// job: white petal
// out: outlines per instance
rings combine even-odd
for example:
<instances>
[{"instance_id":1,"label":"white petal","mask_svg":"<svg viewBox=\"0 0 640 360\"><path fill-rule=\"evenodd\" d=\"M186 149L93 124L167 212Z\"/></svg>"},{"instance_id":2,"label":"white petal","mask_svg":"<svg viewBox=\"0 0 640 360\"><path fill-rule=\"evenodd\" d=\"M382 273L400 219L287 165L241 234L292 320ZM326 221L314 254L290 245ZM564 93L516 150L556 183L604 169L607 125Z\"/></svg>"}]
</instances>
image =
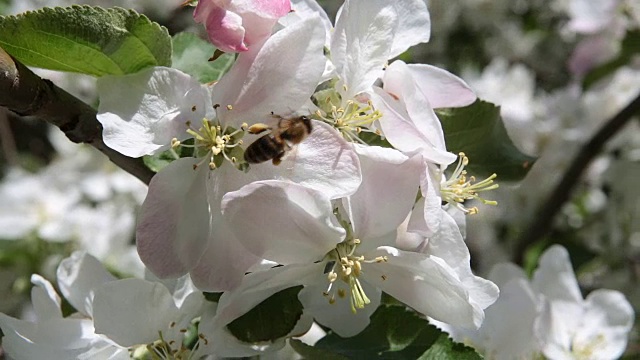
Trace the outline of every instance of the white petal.
<instances>
[{"instance_id":1,"label":"white petal","mask_svg":"<svg viewBox=\"0 0 640 360\"><path fill-rule=\"evenodd\" d=\"M437 233L430 237L427 246L423 251L423 253L443 259L455 272L469 294L469 301L483 309L494 303L498 297L498 287L490 281L474 275L471 270L470 263L470 254L468 249L454 219L447 213L443 212L442 222Z\"/></svg>"},{"instance_id":2,"label":"white petal","mask_svg":"<svg viewBox=\"0 0 640 360\"><path fill-rule=\"evenodd\" d=\"M228 193L224 196L222 204L224 216L232 228L238 239L250 251L257 256L283 264L310 263L320 260L325 254L336 246L345 236L345 230L333 223L333 210L329 199L318 192L297 184L273 180L252 183L237 191Z\"/></svg>"},{"instance_id":3,"label":"white petal","mask_svg":"<svg viewBox=\"0 0 640 360\"><path fill-rule=\"evenodd\" d=\"M231 290L237 287L242 280L243 276L250 267L260 262L261 259L248 251L236 237L232 231L228 223L223 219L222 215L219 211L218 213L213 214L213 221L206 249L197 263L190 273L192 279L197 288L203 291L218 292Z\"/></svg>"},{"instance_id":4,"label":"white petal","mask_svg":"<svg viewBox=\"0 0 640 360\"><path fill-rule=\"evenodd\" d=\"M31 282L35 285L31 290L31 296L32 302L38 321L43 321L51 319L62 319L61 304L61 300L59 296L56 292L51 283L39 275L33 274L31 277Z\"/></svg>"},{"instance_id":5,"label":"white petal","mask_svg":"<svg viewBox=\"0 0 640 360\"><path fill-rule=\"evenodd\" d=\"M437 320L457 326L472 328L478 328L482 322L484 314L480 308L470 303L468 294L463 284L455 277L453 270L423 254L402 251L389 247L381 247L376 251L365 255L366 258L374 258L378 256L387 256L389 261L378 263L367 263L363 264L362 276L366 281L420 312Z\"/></svg>"},{"instance_id":6,"label":"white petal","mask_svg":"<svg viewBox=\"0 0 640 360\"><path fill-rule=\"evenodd\" d=\"M210 172L207 166L200 166L196 171L192 167L197 160L190 158L183 158L173 162L153 177L149 185L149 192L141 210L136 233L138 252L145 265L155 274L160 277L177 277L183 275L196 264L205 249L209 232L210 217L209 206L206 195L206 181L209 176L216 176L216 172Z\"/></svg>"},{"instance_id":7,"label":"white petal","mask_svg":"<svg viewBox=\"0 0 640 360\"><path fill-rule=\"evenodd\" d=\"M359 155L363 181L357 191L346 201L351 212L350 216L356 237L363 239L381 236L396 230L409 213L414 203L418 191L420 175L423 169L421 156L408 157L396 150L372 146L368 147L356 146L356 151Z\"/></svg>"},{"instance_id":8,"label":"white petal","mask_svg":"<svg viewBox=\"0 0 640 360\"><path fill-rule=\"evenodd\" d=\"M214 87L213 103L222 105L218 111L223 123L238 126L244 122L261 122L273 113L284 116L298 110L314 91L323 72L326 60L323 55L325 35L318 16L314 16L291 25L271 36L262 47L255 46L247 52L241 53L231 69ZM233 110L227 110L227 105L232 105Z\"/></svg>"},{"instance_id":9,"label":"white petal","mask_svg":"<svg viewBox=\"0 0 640 360\"><path fill-rule=\"evenodd\" d=\"M421 127L428 128L427 124L432 124L439 119L427 109L420 111L426 114L427 118L420 119L418 123L414 122L407 111L404 104L384 90L377 87L373 87L374 92L371 96L371 99L378 110L382 111L383 115L379 122L381 129L389 142L397 149L407 153L412 153L419 152L424 156L425 160L440 164L448 164L456 160L456 156L447 152L444 146L444 138L440 139L439 135L432 133L426 132ZM425 106L424 102L421 106Z\"/></svg>"},{"instance_id":10,"label":"white petal","mask_svg":"<svg viewBox=\"0 0 640 360\"><path fill-rule=\"evenodd\" d=\"M554 245L545 251L539 259L539 265L533 276L532 285L535 290L545 295L551 300L562 300L577 303L581 303L583 300L569 257L567 250L559 245Z\"/></svg>"},{"instance_id":11,"label":"white petal","mask_svg":"<svg viewBox=\"0 0 640 360\"><path fill-rule=\"evenodd\" d=\"M533 359L540 351L534 332L534 323L539 313L539 304L538 299L525 279L515 279L501 288L500 296L495 303L485 310L486 317L480 329L480 347L485 349L485 354L492 354L496 360L526 359Z\"/></svg>"},{"instance_id":12,"label":"white petal","mask_svg":"<svg viewBox=\"0 0 640 360\"><path fill-rule=\"evenodd\" d=\"M500 263L493 266L488 276L488 278L501 288L509 282L513 280L529 280L523 269L514 264L510 263Z\"/></svg>"},{"instance_id":13,"label":"white petal","mask_svg":"<svg viewBox=\"0 0 640 360\"><path fill-rule=\"evenodd\" d=\"M352 291L347 284L339 280L333 283L332 292L344 291L347 296L343 298L336 297L336 303L330 304L328 299L323 293L327 291L329 283L327 279L327 275L322 272L317 272L314 279L309 282L299 293L299 299L306 310L313 314L316 321L324 326L331 328L335 333L342 337L348 337L356 335L366 328L370 322L370 317L380 305L381 290L369 284L361 278L360 282L364 291L371 302L361 309L356 309L355 314L352 309L349 295Z\"/></svg>"},{"instance_id":14,"label":"white petal","mask_svg":"<svg viewBox=\"0 0 640 360\"><path fill-rule=\"evenodd\" d=\"M421 147L424 159L440 164L448 164L456 160L456 156L447 152L444 138L444 134L441 124L434 111L427 96L417 84L409 67L401 60L393 62L385 71L384 78L384 91L392 95L392 98L404 105L409 118L403 122L409 121L408 125L417 130L422 141ZM396 146L394 142L402 142L402 138L409 136L408 134L397 133L402 129L393 129L394 123L389 124L384 117L380 122L383 131L395 147L403 151L413 151L413 149L406 149ZM396 140L399 135L402 136ZM393 116L390 120L394 120Z\"/></svg>"},{"instance_id":15,"label":"white petal","mask_svg":"<svg viewBox=\"0 0 640 360\"><path fill-rule=\"evenodd\" d=\"M83 252L78 251L62 261L58 267L56 275L60 291L73 307L85 316L92 317L92 304L95 288L106 282L117 280L114 276L107 272L103 265L94 257Z\"/></svg>"},{"instance_id":16,"label":"white petal","mask_svg":"<svg viewBox=\"0 0 640 360\"><path fill-rule=\"evenodd\" d=\"M168 149L172 138L183 139L187 137L185 121L197 123L206 115L210 105L208 91L199 84L196 79L175 69L156 67L146 69L134 74L119 76L108 76L98 79L97 87L100 100L97 117L103 126L103 138L106 145L127 156L134 157L161 152Z\"/></svg>"},{"instance_id":17,"label":"white petal","mask_svg":"<svg viewBox=\"0 0 640 360\"><path fill-rule=\"evenodd\" d=\"M159 283L154 283L140 279L124 279L106 283L96 289L93 306L94 310L94 321L96 333L105 335L122 346L128 347L140 344L151 343L159 338L159 330L165 334L172 321L176 321L180 318L178 310L168 289Z\"/></svg>"},{"instance_id":18,"label":"white petal","mask_svg":"<svg viewBox=\"0 0 640 360\"><path fill-rule=\"evenodd\" d=\"M280 23L287 22L291 15L296 15L296 17L304 19L316 15L320 17L323 26L325 30L325 46L329 47L331 39L331 34L333 30L333 26L331 21L322 7L314 0L291 0L293 12L279 20Z\"/></svg>"},{"instance_id":19,"label":"white petal","mask_svg":"<svg viewBox=\"0 0 640 360\"><path fill-rule=\"evenodd\" d=\"M421 187L423 197L416 202L408 224L407 229L410 232L414 232L425 237L433 236L438 231L444 215L445 211L442 209L440 197L435 194L435 189L428 185L425 188L424 183Z\"/></svg>"},{"instance_id":20,"label":"white petal","mask_svg":"<svg viewBox=\"0 0 640 360\"><path fill-rule=\"evenodd\" d=\"M383 67L390 56L390 44L397 26L398 17L393 4L385 0L353 0L345 3L337 20L331 46L331 57L343 84L348 87L344 99L353 99L355 95L370 89L375 81L381 74Z\"/></svg>"},{"instance_id":21,"label":"white petal","mask_svg":"<svg viewBox=\"0 0 640 360\"><path fill-rule=\"evenodd\" d=\"M433 108L463 107L472 104L477 98L477 96L464 80L443 69L438 68L434 66L423 64L409 64L408 67L414 79L417 86L427 99Z\"/></svg>"},{"instance_id":22,"label":"white petal","mask_svg":"<svg viewBox=\"0 0 640 360\"><path fill-rule=\"evenodd\" d=\"M10 359L46 359L57 360L80 359L90 359L84 355L90 353L95 349L107 347L112 348L114 355L119 350L106 340L94 334L92 320L84 319L73 319L67 318L51 319L37 324L12 318L0 312L0 327L3 331L3 349ZM122 359L122 357L114 357L111 359Z\"/></svg>"},{"instance_id":23,"label":"white petal","mask_svg":"<svg viewBox=\"0 0 640 360\"><path fill-rule=\"evenodd\" d=\"M420 249L425 246L426 237L421 235L417 233L408 231L408 225L413 213L410 213L407 217L399 227L397 233L395 247L401 250L410 251L420 252Z\"/></svg>"},{"instance_id":24,"label":"white petal","mask_svg":"<svg viewBox=\"0 0 640 360\"><path fill-rule=\"evenodd\" d=\"M430 15L425 0L404 0L400 1L393 1L394 7L397 13L398 25L393 38L389 58L393 58L403 53L411 47L420 43L425 43L429 41L430 35Z\"/></svg>"},{"instance_id":25,"label":"white petal","mask_svg":"<svg viewBox=\"0 0 640 360\"><path fill-rule=\"evenodd\" d=\"M333 199L350 195L356 191L362 180L359 159L351 144L347 142L330 126L318 121L312 121L313 129L310 135L298 145L285 157L280 165L274 166L269 162L252 166L250 172L256 180L261 179L279 179L288 180L318 190L326 196Z\"/></svg>"}]
</instances>

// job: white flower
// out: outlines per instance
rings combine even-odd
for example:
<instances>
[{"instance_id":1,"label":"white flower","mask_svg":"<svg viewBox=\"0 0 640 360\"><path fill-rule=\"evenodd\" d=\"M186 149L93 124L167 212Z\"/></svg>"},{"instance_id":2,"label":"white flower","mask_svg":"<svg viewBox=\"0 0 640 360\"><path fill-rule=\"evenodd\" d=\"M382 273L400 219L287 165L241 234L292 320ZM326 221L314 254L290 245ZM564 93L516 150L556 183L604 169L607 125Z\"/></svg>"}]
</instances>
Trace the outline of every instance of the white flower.
<instances>
[{"instance_id":1,"label":"white flower","mask_svg":"<svg viewBox=\"0 0 640 360\"><path fill-rule=\"evenodd\" d=\"M297 285L304 285L298 296L305 309L321 324L329 327L341 336L354 336L367 326L370 316L379 304L381 292L386 292L420 312L464 326L477 327L483 321L482 304L471 298L467 287L474 282L459 276L458 265L448 264L444 258L413 252L403 251L393 247L397 228L407 216L413 204L421 170L420 156L409 158L394 150L372 147L357 147L363 170L363 183L355 194L331 205L329 199L316 191L295 184L271 181L253 183L235 192L227 194L223 202L224 215L233 223L238 239L257 255L285 265L247 275L239 288L222 296L218 315L214 318L212 328L224 331L224 326L276 292ZM244 217L256 219L252 214L265 213L269 206L275 205L281 210L257 220L246 221ZM495 287L489 282L488 298L495 299ZM441 249L441 254L446 255L447 250ZM465 258L456 256L459 261Z\"/></svg>"},{"instance_id":2,"label":"white flower","mask_svg":"<svg viewBox=\"0 0 640 360\"><path fill-rule=\"evenodd\" d=\"M425 212L431 233L435 232L440 221L441 202L439 190L442 169L437 169L436 164L444 166L455 161L456 156L446 150L443 130L433 108L466 106L475 101L476 96L463 80L446 71L429 65L415 64L410 65L398 60L387 66L387 61L406 51L409 47L430 40L430 17L425 1L420 0L386 1L372 1L353 0L345 2L338 15L335 28L331 35L329 57L334 71L326 76L337 80L334 86L340 100L329 98L329 103L319 103L318 115L322 120L335 127L347 140L364 143L359 137L360 132L374 132L385 137L394 147L410 155L420 152L424 159L421 191L428 200L425 204L428 208ZM294 3L293 8L301 7L303 16L319 11L306 1ZM382 88L377 84L377 80L382 80Z\"/></svg>"},{"instance_id":3,"label":"white flower","mask_svg":"<svg viewBox=\"0 0 640 360\"><path fill-rule=\"evenodd\" d=\"M313 17L287 27L270 37L262 47L254 47L239 55L233 67L214 87L213 101L208 99L208 91L186 75L175 70L163 68L147 70L134 75L101 79L98 90L102 96L98 117L105 129L103 135L107 145L129 156L136 156L163 151L189 137L196 137L195 158L180 158L164 168L152 179L137 228L138 251L146 265L159 277L177 277L189 272L199 288L214 291L231 289L239 283L246 270L260 260L246 251L220 215L220 200L224 194L252 181L264 179L287 179L322 191L330 197L339 197L352 193L360 183L358 159L351 147L326 125L314 122L312 134L279 166L264 164L253 165L246 173L237 157L242 155L240 138L246 129L246 122L258 122L299 109L312 93L324 68L322 49L324 38L319 19ZM192 124L200 123L203 116L207 117L200 129L190 128ZM211 102L217 108L215 121L211 112Z\"/></svg>"},{"instance_id":4,"label":"white flower","mask_svg":"<svg viewBox=\"0 0 640 360\"><path fill-rule=\"evenodd\" d=\"M180 346L185 335L184 330L190 327L192 320L202 314L206 308L215 304L206 302L202 294L196 291L188 278L180 279L169 288L165 284L139 279L118 280L106 271L97 259L85 253L77 252L60 264L57 275L61 293L78 312L71 317L62 317L60 298L49 282L36 274L31 279L35 286L32 291L32 300L36 317L35 322L24 321L0 314L0 325L5 335L3 346L7 353L15 359L93 359L97 358L126 359L137 351L147 351L147 344L153 344L156 351L173 348L184 354L190 354ZM201 341L209 341L202 334Z\"/></svg>"},{"instance_id":5,"label":"white flower","mask_svg":"<svg viewBox=\"0 0 640 360\"><path fill-rule=\"evenodd\" d=\"M540 256L539 266L530 283L521 269L512 264L497 264L489 277L498 284L501 290L499 299L486 310L486 319L478 331L470 331L446 324L436 323L457 340L473 345L489 359L538 359L542 354L548 359L604 359L617 359L625 350L629 331L633 325L634 315L632 307L622 294L616 291L599 289L592 292L583 300L566 248L554 244Z\"/></svg>"},{"instance_id":6,"label":"white flower","mask_svg":"<svg viewBox=\"0 0 640 360\"><path fill-rule=\"evenodd\" d=\"M548 302L548 311L540 317L535 325L535 333L543 344L541 350L546 357L554 359L618 359L626 348L629 333L635 319L633 308L619 291L599 289L589 293L585 300L581 295L575 275L571 266L568 252L562 246L552 246L541 257L532 281L532 285L536 292L542 294Z\"/></svg>"},{"instance_id":7,"label":"white flower","mask_svg":"<svg viewBox=\"0 0 640 360\"><path fill-rule=\"evenodd\" d=\"M510 264L498 264L492 270L488 277L500 287L500 295L496 302L485 310L485 320L478 330L464 329L430 319L438 327L451 334L454 340L474 347L489 360L536 359L540 358L540 344L534 333L534 323L543 310L543 305L542 297L534 292L522 269Z\"/></svg>"}]
</instances>

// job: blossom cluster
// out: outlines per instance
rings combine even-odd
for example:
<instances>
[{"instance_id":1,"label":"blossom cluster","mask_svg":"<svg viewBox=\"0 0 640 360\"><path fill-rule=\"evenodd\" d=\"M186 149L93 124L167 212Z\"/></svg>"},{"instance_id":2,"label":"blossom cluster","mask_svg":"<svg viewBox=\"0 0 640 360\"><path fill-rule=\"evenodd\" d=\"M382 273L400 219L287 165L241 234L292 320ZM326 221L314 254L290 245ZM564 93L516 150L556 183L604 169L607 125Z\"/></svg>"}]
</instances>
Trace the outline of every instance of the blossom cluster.
<instances>
[{"instance_id":1,"label":"blossom cluster","mask_svg":"<svg viewBox=\"0 0 640 360\"><path fill-rule=\"evenodd\" d=\"M233 66L217 83L201 85L196 79L177 70L163 67L149 68L133 75L104 77L98 80L99 114L105 144L131 158L168 152L176 157L153 178L139 218L136 233L138 253L150 272L161 278L176 278L188 274L198 290L223 293L211 322L202 320L200 331L208 330L210 340L230 337L226 326L275 292L302 284L298 297L309 317L345 337L364 330L384 291L422 313L454 325L476 328L482 323L485 308L498 298L496 285L471 273L468 251L452 212L474 212L461 204L468 198L477 198L480 189L491 187L491 180L477 184L467 180L463 169L468 159L463 154L451 180L444 177L444 169L458 158L446 150L443 131L433 109L469 105L477 97L459 77L429 65L410 65L398 60L387 63L411 46L430 39L430 17L423 0L410 0L394 3L353 0L345 3L334 27L316 2L293 1L293 10L275 1L266 13L259 2L222 4L200 1L194 15L211 30L212 41L222 49L240 51ZM258 350L235 341L208 341L213 353L228 356L250 355ZM365 134L388 142L392 147L371 146L363 138ZM306 122L300 135L289 131Z\"/></svg>"},{"instance_id":2,"label":"blossom cluster","mask_svg":"<svg viewBox=\"0 0 640 360\"><path fill-rule=\"evenodd\" d=\"M210 42L220 51L235 53L235 62L216 82L203 84L195 77L171 67L150 67L133 74L100 77L97 82L98 114L105 145L131 158L143 157L160 169L151 180L135 226L136 251L145 269L121 280L103 268L114 248L74 252L57 267L57 288L42 276L32 275L32 319L22 320L0 313L3 349L11 358L90 359L186 359L261 356L292 357L285 340L319 327L345 338L362 333L387 294L491 359L531 359L616 358L624 351L634 314L622 293L598 289L583 299L565 249L555 246L545 252L531 282L515 265L499 265L487 279L474 275L465 238L466 216L479 211L468 203L496 204L482 194L497 187L493 175L479 182L467 172L468 154L449 152L437 110L469 106L478 98L464 79L436 66L409 63L396 59L412 47L431 40L431 17L425 0L346 0L333 22L315 0L199 0L192 17L205 27ZM229 326L269 298L294 287L303 311L292 330L273 341L247 341L237 336ZM73 237L60 231L91 224L81 217L69 226L82 197L105 198L90 191L107 187L87 184L70 197L53 199L58 218L36 219L24 197L1 208L0 220L15 222L23 227L1 227L21 234L37 231L40 237ZM506 89L497 85L503 114L515 118L508 130L525 150L540 148L518 138L518 120L524 129L533 118L522 108L532 94L517 97L524 86ZM130 205L112 213L126 218L106 223L99 231L81 233L80 242L91 243L98 236L119 238L124 250L114 255L122 261L133 222ZM33 196L34 202L51 197L50 185L41 181L32 187L44 191ZM491 98L479 75L465 75L484 97ZM20 183L4 182L0 195L11 194ZM65 317L65 302L77 311ZM580 22L576 19L568 26L578 32ZM107 178L113 188L124 182ZM495 62L502 73L508 66Z\"/></svg>"}]
</instances>

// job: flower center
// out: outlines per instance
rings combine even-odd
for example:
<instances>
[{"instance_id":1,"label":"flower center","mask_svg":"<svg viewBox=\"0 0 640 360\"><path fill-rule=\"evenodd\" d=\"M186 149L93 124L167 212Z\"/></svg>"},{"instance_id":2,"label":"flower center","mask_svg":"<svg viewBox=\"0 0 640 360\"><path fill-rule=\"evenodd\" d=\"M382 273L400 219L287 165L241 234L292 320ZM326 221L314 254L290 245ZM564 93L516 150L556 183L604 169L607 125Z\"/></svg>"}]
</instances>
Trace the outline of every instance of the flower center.
<instances>
[{"instance_id":1,"label":"flower center","mask_svg":"<svg viewBox=\"0 0 640 360\"><path fill-rule=\"evenodd\" d=\"M204 334L197 334L197 326L193 324L189 329L179 329L179 332L184 336L185 341L178 343L173 340L169 341L165 341L162 331L159 331L159 339L150 344L142 345L129 349L131 359L175 360L191 360L193 355L197 353L197 351L201 344L208 345L208 341ZM173 322L169 324L169 328L174 328L177 324Z\"/></svg>"},{"instance_id":2,"label":"flower center","mask_svg":"<svg viewBox=\"0 0 640 360\"><path fill-rule=\"evenodd\" d=\"M343 299L347 297L347 293L343 288L335 290L334 285L338 279L348 286L350 303L352 312L356 313L358 309L364 308L370 301L365 292L362 286L359 278L362 273L362 263L387 262L387 257L380 257L370 260L366 260L364 256L356 255L356 249L361 240L352 238L346 240L336 246L336 248L329 252L325 258L327 262L327 268L330 268L327 274L329 285L327 290L323 294L328 300L330 304L334 304L337 299Z\"/></svg>"},{"instance_id":3,"label":"flower center","mask_svg":"<svg viewBox=\"0 0 640 360\"><path fill-rule=\"evenodd\" d=\"M481 197L478 193L495 189L500 186L494 183L494 179L498 176L494 174L479 182L472 176L467 178L467 171L463 168L468 165L469 161L465 154L461 152L458 164L452 175L448 180L441 183L441 196L444 201L455 206L466 214L474 214L478 213L477 207L468 208L463 205L465 201L475 199L480 201L486 205L497 205L497 201L487 200Z\"/></svg>"},{"instance_id":4,"label":"flower center","mask_svg":"<svg viewBox=\"0 0 640 360\"><path fill-rule=\"evenodd\" d=\"M381 135L379 131L373 128L373 123L382 117L382 113L378 110L376 110L370 100L363 102L353 99L347 101L345 106L341 104L341 96L333 89L329 90L323 90L313 95L320 110L316 111L316 115L317 119L323 121L337 129L347 141L356 142L363 144L367 144L364 140L360 139L360 133L365 132Z\"/></svg>"},{"instance_id":5,"label":"flower center","mask_svg":"<svg viewBox=\"0 0 640 360\"><path fill-rule=\"evenodd\" d=\"M227 162L231 163L234 167L245 172L248 168L248 164L244 160L243 154L244 150L240 147L243 143L242 139L248 127L248 124L243 124L239 130L229 126L222 128L219 123L214 123L206 118L202 120L202 126L197 129L193 128L191 123L187 122L187 133L193 137L193 144L182 143L176 139L172 139L171 146L174 151L177 147L193 148L194 156L200 158L204 159L195 165L194 168L199 166L208 161L208 165L211 170L215 170Z\"/></svg>"},{"instance_id":6,"label":"flower center","mask_svg":"<svg viewBox=\"0 0 640 360\"><path fill-rule=\"evenodd\" d=\"M577 343L574 338L571 345L571 352L574 356L575 359L584 359L586 360L594 358L594 350L601 348L606 345L606 340L603 334L599 334L593 339L588 343Z\"/></svg>"}]
</instances>

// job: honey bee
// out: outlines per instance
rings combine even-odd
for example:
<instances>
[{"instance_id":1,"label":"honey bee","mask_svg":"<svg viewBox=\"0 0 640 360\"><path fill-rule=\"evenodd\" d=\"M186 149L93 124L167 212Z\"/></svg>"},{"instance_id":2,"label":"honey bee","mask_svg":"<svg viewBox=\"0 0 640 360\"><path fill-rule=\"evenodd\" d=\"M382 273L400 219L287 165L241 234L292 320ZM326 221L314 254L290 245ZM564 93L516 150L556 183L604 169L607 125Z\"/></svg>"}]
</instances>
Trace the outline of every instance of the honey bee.
<instances>
[{"instance_id":1,"label":"honey bee","mask_svg":"<svg viewBox=\"0 0 640 360\"><path fill-rule=\"evenodd\" d=\"M274 165L280 164L284 155L290 150L292 146L296 145L303 141L309 134L312 130L311 120L306 116L300 116L296 117L286 118L281 117L275 129L272 129L266 126L261 126L249 128L249 132L253 134L258 134L271 129L271 132L259 138L247 147L244 153L244 159L249 163L256 164L271 160Z\"/></svg>"}]
</instances>

